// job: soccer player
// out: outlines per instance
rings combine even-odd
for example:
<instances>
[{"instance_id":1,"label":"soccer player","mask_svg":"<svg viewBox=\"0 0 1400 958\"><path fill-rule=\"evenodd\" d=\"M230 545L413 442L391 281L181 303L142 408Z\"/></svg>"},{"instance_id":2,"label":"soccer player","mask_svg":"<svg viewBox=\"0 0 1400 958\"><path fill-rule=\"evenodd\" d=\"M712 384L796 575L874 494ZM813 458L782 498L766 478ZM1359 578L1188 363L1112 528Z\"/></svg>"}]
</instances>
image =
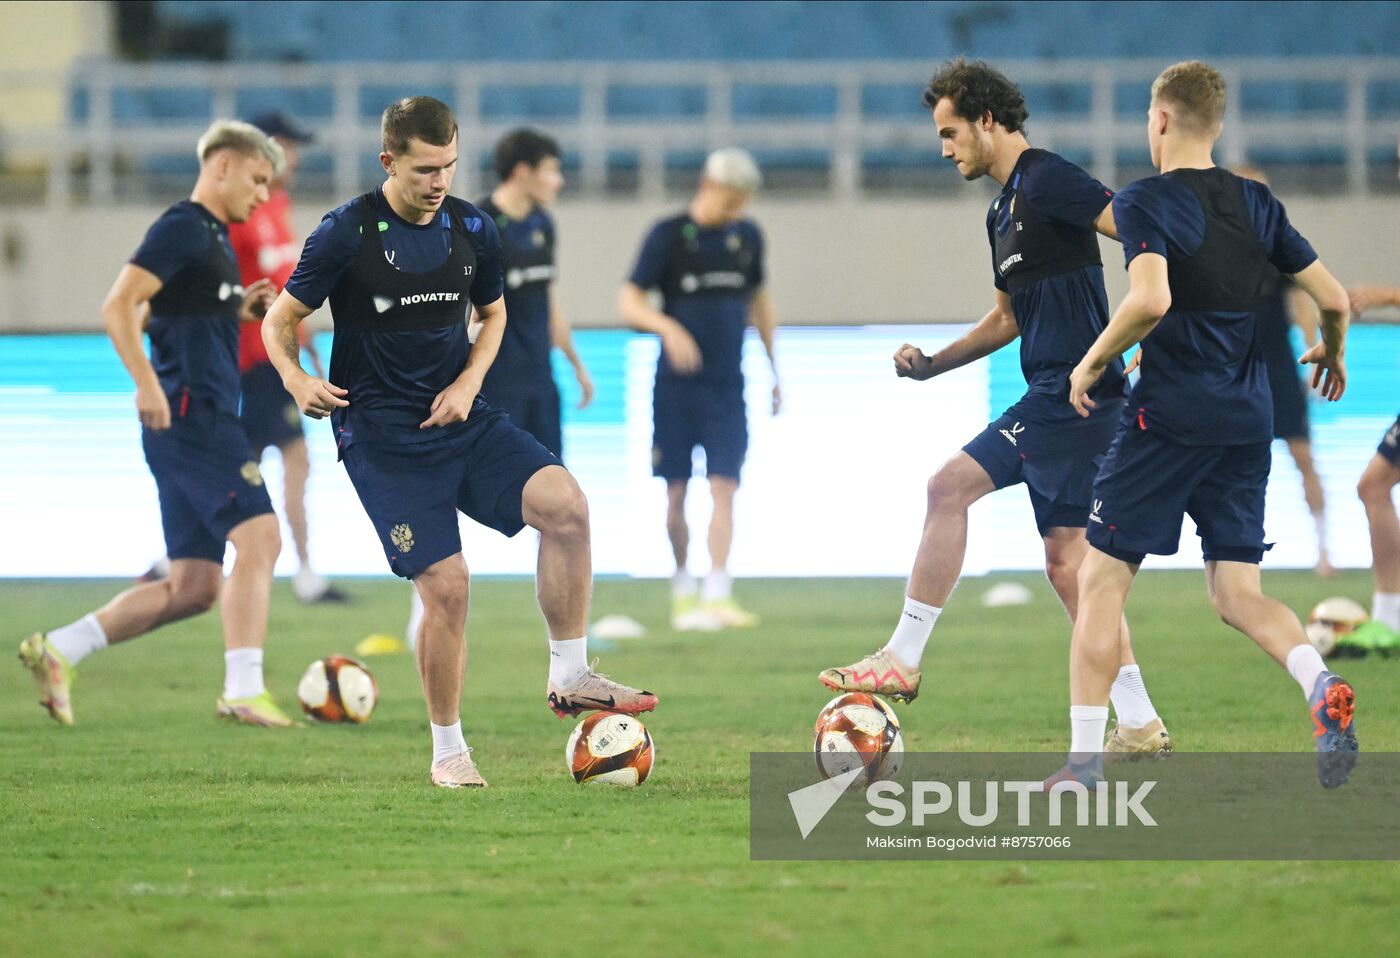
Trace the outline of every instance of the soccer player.
<instances>
[{"instance_id":1,"label":"soccer player","mask_svg":"<svg viewBox=\"0 0 1400 958\"><path fill-rule=\"evenodd\" d=\"M551 350L557 347L572 366L580 391L579 410L589 406L595 389L586 367L575 350L570 325L559 306L555 288L555 224L548 212L564 185L558 142L532 129L518 129L506 135L496 145L493 165L500 185L477 206L495 221L501 238L506 308L509 321L497 356L486 376L482 391L493 407L501 410L562 460L560 396L552 375Z\"/></svg>"},{"instance_id":2,"label":"soccer player","mask_svg":"<svg viewBox=\"0 0 1400 958\"><path fill-rule=\"evenodd\" d=\"M1055 153L1031 148L1022 129L1028 114L1022 93L1008 78L983 62L960 59L942 65L923 94L947 157L968 182L989 175L1003 186L988 212L986 226L993 266L994 306L968 333L931 357L907 343L894 355L896 375L924 381L977 360L1020 338L1021 364L1028 388L1024 395L930 478L924 528L900 618L886 646L852 665L823 671L819 680L836 691L869 691L911 701L919 692L922 656L935 623L959 579L965 551L969 506L999 488L1025 483L1044 545L1048 578L1072 620L1079 605L1076 576L1087 549L1084 530L1090 516L1092 476L1111 438L1124 403L1124 366L1112 362L1094 393L1101 405L1092 417L1081 419L1065 406L1069 370L1107 323L1108 308L1096 231L1114 236L1110 189ZM1126 622L1120 622L1121 662L1115 661L1113 699L1119 721L1107 749L1130 754L1171 750L1171 739L1153 706L1133 657Z\"/></svg>"},{"instance_id":3,"label":"soccer player","mask_svg":"<svg viewBox=\"0 0 1400 958\"><path fill-rule=\"evenodd\" d=\"M239 366L242 378L242 403L239 414L258 462L269 445L277 448L283 461L285 515L300 565L292 580L294 594L304 603L347 601L347 596L312 569L309 556L305 493L310 466L301 415L290 395L285 391L263 345L260 320L244 324L240 329ZM246 222L230 226L230 237L245 286L266 278L277 291L285 286L301 252L293 231L288 190L298 165L301 147L313 141L311 135L283 113L271 113L256 118L252 123L281 145L286 159L283 171L271 188L269 200L258 207ZM310 337L301 342L319 375L322 364Z\"/></svg>"},{"instance_id":4,"label":"soccer player","mask_svg":"<svg viewBox=\"0 0 1400 958\"><path fill-rule=\"evenodd\" d=\"M1396 632L1400 632L1400 524L1393 501L1393 490L1400 481L1400 416L1385 434L1358 482L1357 491L1366 511L1372 555L1374 590L1370 622L1357 629L1355 634L1347 637L1347 645L1363 649L1396 647ZM1350 304L1358 314L1379 307L1400 305L1400 288L1365 286L1350 290Z\"/></svg>"},{"instance_id":5,"label":"soccer player","mask_svg":"<svg viewBox=\"0 0 1400 958\"><path fill-rule=\"evenodd\" d=\"M762 178L750 153L731 147L708 155L696 194L685 211L656 223L647 235L634 268L619 297L620 315L631 328L660 335L661 348L654 388L653 474L666 480L668 503L666 524L676 566L673 582L672 625L677 630L713 631L725 627L752 627L759 619L734 601L727 565L733 537L734 503L748 440L741 359L745 328L751 322L758 332L773 371L772 414L782 408L773 337L777 318L764 282L764 240L756 223L742 216ZM713 506L708 536L711 567L701 588L688 569L689 532L684 509L695 446L703 447ZM648 300L648 290L661 292L660 310Z\"/></svg>"},{"instance_id":6,"label":"soccer player","mask_svg":"<svg viewBox=\"0 0 1400 958\"><path fill-rule=\"evenodd\" d=\"M302 412L316 419L330 416L342 461L396 574L412 580L425 605L416 649L434 741L430 780L443 787L480 787L486 784L471 757L459 720L466 654L464 632L468 598L468 571L462 555L457 510L509 536L529 525L539 531L538 597L550 631L548 705L560 718L595 708L638 714L656 707L656 696L608 680L591 669L586 658L586 627L591 578L589 518L585 496L555 456L478 395L499 346L507 319L502 295L501 248L494 222L473 205L448 195L458 159L458 127L450 107L432 97L418 96L396 101L382 118L384 184L329 213L307 241L296 270L264 320L263 333L270 357ZM336 327L329 380L309 375L300 366L296 326L329 298ZM475 345L468 342L467 313L470 302L483 324Z\"/></svg>"},{"instance_id":7,"label":"soccer player","mask_svg":"<svg viewBox=\"0 0 1400 958\"><path fill-rule=\"evenodd\" d=\"M564 186L559 145L551 138L531 129L519 129L506 134L496 145L493 165L500 182L496 189L476 206L494 220L501 238L507 323L499 351L483 383L482 396L562 461L561 401L551 367L551 349L558 348L571 364L580 390L579 410L589 406L595 386L574 346L570 324L558 305L555 287L556 230L548 210ZM410 645L415 642L423 606L415 591L407 632Z\"/></svg>"},{"instance_id":8,"label":"soccer player","mask_svg":"<svg viewBox=\"0 0 1400 958\"><path fill-rule=\"evenodd\" d=\"M1300 378L1298 359L1291 342L1291 327L1296 324L1303 332L1306 345L1311 347L1316 339L1316 312L1310 298L1281 276L1273 275L1257 307L1256 318L1273 404L1274 438L1284 440L1302 479L1305 502L1313 518L1317 543L1316 574L1325 577L1335 574L1328 556L1324 490L1314 464L1310 434L1307 392ZM1241 166L1234 171L1239 176L1269 185L1263 172L1251 166Z\"/></svg>"},{"instance_id":9,"label":"soccer player","mask_svg":"<svg viewBox=\"0 0 1400 958\"><path fill-rule=\"evenodd\" d=\"M1092 417L1101 400L1091 392L1133 343L1143 342L1141 375L1131 394L1129 408L1096 479L1088 540L1092 548L1081 567L1071 661L1070 762L1049 781L1096 779L1111 683L1118 667L1119 628L1128 591L1145 555L1176 553L1184 514L1192 515L1201 538L1208 596L1223 621L1249 636L1297 680L1309 705L1321 783L1330 788L1344 784L1356 759L1353 687L1327 669L1293 613L1261 592L1259 564L1267 547L1263 526L1264 496L1271 464L1272 404L1254 315L1273 268L1288 276L1316 302L1321 315L1321 340L1300 358L1316 366L1312 383L1327 400L1337 401L1345 389L1344 345L1349 313L1346 294L1267 188L1215 166L1211 155L1225 115L1225 84L1219 73L1205 63L1190 60L1168 68L1154 81L1148 118L1149 153L1160 174L1128 185L1113 201L1113 211L1128 266L1130 289L1108 325L1070 375L1070 402L1084 417Z\"/></svg>"},{"instance_id":10,"label":"soccer player","mask_svg":"<svg viewBox=\"0 0 1400 958\"><path fill-rule=\"evenodd\" d=\"M237 353L240 321L252 323L271 301L271 287L264 279L244 290L228 235L228 223L244 221L268 196L269 185L283 168L282 148L253 126L233 121L216 121L196 146L201 169L191 197L165 210L118 276L101 307L107 332L135 384L144 453L157 485L170 574L165 580L139 585L120 594L100 609L65 627L32 635L21 644L20 657L33 674L42 704L64 726L75 722L70 691L75 667L92 653L206 611L219 599L225 644L225 686L216 706L217 715L253 725L284 727L293 724L264 688L262 664L273 570L280 548L279 525L237 413L239 388ZM220 595L225 542L235 545L236 559ZM150 359L142 349L142 328L149 312Z\"/></svg>"},{"instance_id":11,"label":"soccer player","mask_svg":"<svg viewBox=\"0 0 1400 958\"><path fill-rule=\"evenodd\" d=\"M1366 511L1372 555L1374 591L1370 621L1345 638L1345 644L1365 650L1376 648L1392 650L1400 640L1400 573L1400 523L1393 501L1393 490L1400 481L1400 416L1387 431L1358 482L1357 491ZM1349 294L1351 307L1357 315L1382 307L1400 307L1400 288L1370 285L1354 287Z\"/></svg>"}]
</instances>

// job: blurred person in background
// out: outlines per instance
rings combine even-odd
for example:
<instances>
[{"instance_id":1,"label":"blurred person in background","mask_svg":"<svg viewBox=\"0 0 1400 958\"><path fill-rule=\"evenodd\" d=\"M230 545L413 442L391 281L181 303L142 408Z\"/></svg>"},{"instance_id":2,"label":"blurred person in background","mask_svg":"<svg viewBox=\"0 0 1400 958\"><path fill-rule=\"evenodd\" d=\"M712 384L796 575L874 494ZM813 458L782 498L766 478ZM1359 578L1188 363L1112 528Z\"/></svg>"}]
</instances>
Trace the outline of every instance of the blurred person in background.
<instances>
[{"instance_id":1,"label":"blurred person in background","mask_svg":"<svg viewBox=\"0 0 1400 958\"><path fill-rule=\"evenodd\" d=\"M1358 482L1357 490L1366 512L1371 546L1374 590L1370 622L1364 624L1339 643L1339 647L1392 650L1400 648L1400 523L1393 500L1394 487L1400 482L1400 416L1386 433ZM1351 307L1359 322L1385 322L1374 315L1373 310L1386 307L1400 307L1400 286L1365 285L1353 287L1349 292Z\"/></svg>"},{"instance_id":2,"label":"blurred person in background","mask_svg":"<svg viewBox=\"0 0 1400 958\"><path fill-rule=\"evenodd\" d=\"M90 654L208 610L219 600L225 643L225 685L215 707L218 716L261 727L293 726L263 685L263 655L273 571L280 548L279 525L239 417L238 342L240 323L253 323L271 304L273 289L265 278L244 289L228 234L228 223L245 221L268 198L270 186L283 169L283 151L277 143L249 123L216 120L197 144L200 173L191 196L162 213L116 279L101 308L107 333L134 383L145 457L156 484L170 571L165 580L138 584L80 620L47 633L37 632L21 643L20 658L33 675L41 703L59 724L74 725L71 689L75 668ZM227 580L222 579L226 543L233 543L237 555ZM143 330L149 316L150 357L143 350Z\"/></svg>"},{"instance_id":3,"label":"blurred person in background","mask_svg":"<svg viewBox=\"0 0 1400 958\"><path fill-rule=\"evenodd\" d=\"M1302 479L1304 496L1316 530L1317 552L1315 570L1319 576L1327 577L1335 574L1328 555L1324 489L1314 464L1308 410L1308 392L1291 339L1291 329L1296 324L1302 333L1306 346L1310 348L1317 342L1318 328L1317 310L1311 298L1289 280L1275 271L1255 312L1260 348L1263 353L1272 396L1275 438L1284 440ZM1269 185L1266 175L1256 167L1245 165L1234 170L1241 177Z\"/></svg>"},{"instance_id":4,"label":"blurred person in background","mask_svg":"<svg viewBox=\"0 0 1400 958\"><path fill-rule=\"evenodd\" d=\"M240 327L238 359L241 378L240 420L247 433L255 461L261 461L268 447L277 447L283 463L285 516L300 565L292 580L294 594L304 603L347 601L347 596L314 571L310 563L305 495L310 466L300 412L270 362L261 337L261 316L254 316ZM312 135L284 113L274 112L257 117L251 122L281 146L285 157L283 170L271 187L268 201L257 207L245 222L229 224L229 235L244 287L266 278L275 293L284 287L295 266L301 249L292 226L289 190L300 160L300 148L314 141ZM324 372L311 335L301 330L302 346L319 375ZM141 579L153 582L169 575L169 558L161 557Z\"/></svg>"},{"instance_id":5,"label":"blurred person in background","mask_svg":"<svg viewBox=\"0 0 1400 958\"><path fill-rule=\"evenodd\" d=\"M242 388L240 417L257 461L269 447L277 447L283 463L285 516L300 565L292 580L294 594L304 603L347 601L347 596L315 571L310 563L305 495L310 466L302 419L293 397L286 392L262 342L260 318L240 327L239 360ZM278 293L286 284L296 265L301 249L292 226L289 190L300 162L300 148L313 142L312 134L282 112L273 112L257 117L251 122L283 147L286 165L271 190L268 202L261 204L245 222L230 226L230 237L245 286L266 278ZM311 337L302 330L302 346L318 375L325 373Z\"/></svg>"},{"instance_id":6,"label":"blurred person in background","mask_svg":"<svg viewBox=\"0 0 1400 958\"><path fill-rule=\"evenodd\" d=\"M774 350L775 310L764 284L764 239L756 223L742 216L761 181L758 165L746 151L728 147L708 156L697 192L685 211L654 224L618 300L621 317L632 329L660 335L661 347L654 388L653 474L667 481L668 508L666 524L676 566L672 590L672 627L680 631L713 631L726 627L752 627L758 618L734 601L727 565L733 536L733 510L748 439L741 364L745 327L752 323L761 338L773 372L772 413L777 415L782 404ZM684 508L695 446L703 447L713 506L708 538L711 568L702 585L687 571L689 535ZM660 290L661 310L654 307L647 297L650 290Z\"/></svg>"}]
</instances>

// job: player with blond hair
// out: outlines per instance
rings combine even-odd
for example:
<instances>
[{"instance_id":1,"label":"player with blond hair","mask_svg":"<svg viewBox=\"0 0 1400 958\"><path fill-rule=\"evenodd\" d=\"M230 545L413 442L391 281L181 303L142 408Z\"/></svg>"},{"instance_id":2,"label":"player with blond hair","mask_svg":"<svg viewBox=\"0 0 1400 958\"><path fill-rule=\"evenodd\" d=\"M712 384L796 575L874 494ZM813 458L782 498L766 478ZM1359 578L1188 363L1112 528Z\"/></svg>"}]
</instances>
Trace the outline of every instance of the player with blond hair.
<instances>
[{"instance_id":1,"label":"player with blond hair","mask_svg":"<svg viewBox=\"0 0 1400 958\"><path fill-rule=\"evenodd\" d=\"M137 585L71 625L30 636L20 647L20 657L33 674L42 704L61 725L74 724L71 690L74 668L90 654L208 610L219 600L225 640L225 685L215 707L218 715L248 724L283 727L293 724L268 693L263 683L263 653L274 564L280 549L279 525L239 417L238 345L240 322L254 322L270 301L272 289L265 279L243 289L227 225L244 221L268 198L270 185L283 167L283 150L259 129L237 121L216 121L198 142L199 176L190 198L166 209L118 275L101 308L107 332L134 383L145 457L156 483L170 572L167 579ZM221 576L227 543L233 544L237 555L227 581ZM152 348L148 358L142 347L146 318Z\"/></svg>"},{"instance_id":2,"label":"player with blond hair","mask_svg":"<svg viewBox=\"0 0 1400 958\"><path fill-rule=\"evenodd\" d=\"M1113 211L1128 267L1130 287L1113 318L1070 375L1070 404L1084 417L1098 405L1091 391L1131 345L1142 342L1141 376L1131 392L1128 410L1095 482L1088 538L1092 549L1080 569L1080 606L1071 649L1070 761L1049 782L1097 780L1110 688L1118 663L1117 632L1129 590L1146 554L1175 554L1185 514L1193 516L1201 539L1208 597L1223 621L1250 637L1297 681L1308 703L1321 783L1330 789L1346 782L1356 761L1355 696L1352 686L1326 668L1293 612L1262 593L1259 565L1268 546L1263 536L1264 498L1271 464L1272 408L1267 373L1257 338L1257 310L1273 269L1289 277L1318 304L1322 339L1300 359L1316 366L1312 382L1327 400L1340 400L1346 385L1344 350L1349 313L1347 296L1267 187L1216 167L1212 154L1225 114L1225 83L1216 69L1194 60L1169 67L1153 83L1147 130L1151 159L1161 174L1131 183L1114 198Z\"/></svg>"}]
</instances>

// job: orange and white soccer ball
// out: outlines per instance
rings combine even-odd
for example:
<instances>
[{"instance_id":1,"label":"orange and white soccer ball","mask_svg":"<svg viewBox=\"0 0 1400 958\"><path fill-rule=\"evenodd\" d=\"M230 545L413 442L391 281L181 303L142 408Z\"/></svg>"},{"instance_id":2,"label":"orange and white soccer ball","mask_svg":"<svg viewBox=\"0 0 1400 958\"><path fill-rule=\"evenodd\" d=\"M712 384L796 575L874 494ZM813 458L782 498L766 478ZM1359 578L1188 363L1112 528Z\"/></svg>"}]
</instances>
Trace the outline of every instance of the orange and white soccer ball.
<instances>
[{"instance_id":1,"label":"orange and white soccer ball","mask_svg":"<svg viewBox=\"0 0 1400 958\"><path fill-rule=\"evenodd\" d=\"M362 663L346 656L333 655L314 662L307 668L298 685L298 695L304 712L313 719L325 722L363 723L369 720L377 703L377 685L371 673Z\"/></svg>"},{"instance_id":2,"label":"orange and white soccer ball","mask_svg":"<svg viewBox=\"0 0 1400 958\"><path fill-rule=\"evenodd\" d=\"M1314 607L1309 615L1306 630L1309 640L1322 656L1326 657L1335 650L1339 638L1353 631L1369 619L1368 613L1358 602L1345 597L1333 597L1324 600Z\"/></svg>"},{"instance_id":3,"label":"orange and white soccer ball","mask_svg":"<svg viewBox=\"0 0 1400 958\"><path fill-rule=\"evenodd\" d=\"M580 784L596 782L625 787L641 785L648 778L655 760L655 747L649 731L636 716L613 712L593 712L581 720L574 729L567 743L565 758L570 775Z\"/></svg>"},{"instance_id":4,"label":"orange and white soccer ball","mask_svg":"<svg viewBox=\"0 0 1400 958\"><path fill-rule=\"evenodd\" d=\"M836 777L859 767L864 769L864 784L894 777L902 766L904 750L899 721L892 708L880 697L866 693L850 692L833 698L820 712L816 723L814 749L818 769L824 778Z\"/></svg>"}]
</instances>

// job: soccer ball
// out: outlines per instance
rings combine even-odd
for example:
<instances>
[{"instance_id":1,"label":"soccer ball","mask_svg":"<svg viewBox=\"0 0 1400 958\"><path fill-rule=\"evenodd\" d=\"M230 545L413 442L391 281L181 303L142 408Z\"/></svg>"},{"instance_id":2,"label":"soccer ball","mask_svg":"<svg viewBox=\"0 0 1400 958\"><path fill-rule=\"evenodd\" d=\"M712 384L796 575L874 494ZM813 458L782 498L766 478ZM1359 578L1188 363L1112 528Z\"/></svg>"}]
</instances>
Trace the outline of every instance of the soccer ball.
<instances>
[{"instance_id":1,"label":"soccer ball","mask_svg":"<svg viewBox=\"0 0 1400 958\"><path fill-rule=\"evenodd\" d=\"M899 722L892 708L878 696L853 691L834 698L820 712L816 723L814 751L819 772L825 778L831 778L861 767L865 769L865 784L894 777L902 764L904 750Z\"/></svg>"},{"instance_id":2,"label":"soccer ball","mask_svg":"<svg viewBox=\"0 0 1400 958\"><path fill-rule=\"evenodd\" d=\"M648 778L655 759L654 744L649 732L636 716L613 712L594 712L582 719L574 729L567 743L565 756L566 766L574 780L581 784L596 782L625 787L640 785Z\"/></svg>"},{"instance_id":3,"label":"soccer ball","mask_svg":"<svg viewBox=\"0 0 1400 958\"><path fill-rule=\"evenodd\" d=\"M377 703L377 685L371 673L362 663L346 656L333 655L311 663L298 684L298 695L304 712L313 719L325 722L363 723L369 720Z\"/></svg>"},{"instance_id":4,"label":"soccer ball","mask_svg":"<svg viewBox=\"0 0 1400 958\"><path fill-rule=\"evenodd\" d=\"M1315 606L1309 614L1306 630L1308 639L1322 656L1328 656L1335 650L1339 638L1351 632L1369 619L1367 612L1360 604L1351 599L1343 597L1332 597L1324 600Z\"/></svg>"}]
</instances>

